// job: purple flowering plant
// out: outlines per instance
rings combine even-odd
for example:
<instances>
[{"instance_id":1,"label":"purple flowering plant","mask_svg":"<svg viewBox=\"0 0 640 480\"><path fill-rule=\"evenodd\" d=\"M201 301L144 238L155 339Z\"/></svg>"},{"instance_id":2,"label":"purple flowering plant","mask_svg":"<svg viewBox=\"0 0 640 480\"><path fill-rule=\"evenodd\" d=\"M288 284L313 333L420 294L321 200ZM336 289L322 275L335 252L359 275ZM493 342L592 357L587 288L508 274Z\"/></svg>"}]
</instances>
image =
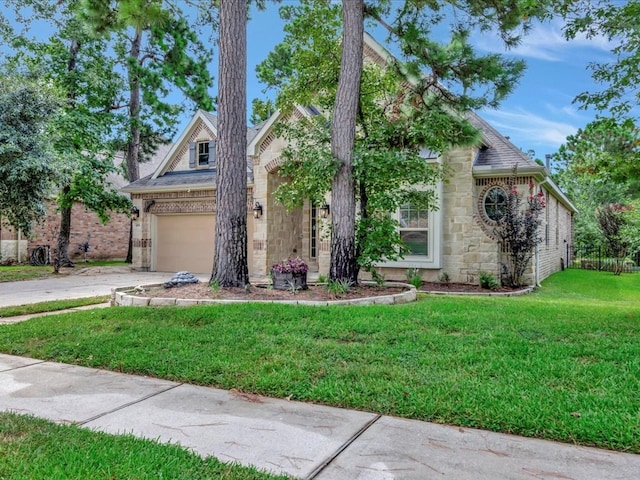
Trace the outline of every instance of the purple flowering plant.
<instances>
[{"instance_id":1,"label":"purple flowering plant","mask_svg":"<svg viewBox=\"0 0 640 480\"><path fill-rule=\"evenodd\" d=\"M287 273L300 274L308 272L308 265L299 257L294 258L290 258L283 260L278 263L272 265L272 270L278 273Z\"/></svg>"}]
</instances>

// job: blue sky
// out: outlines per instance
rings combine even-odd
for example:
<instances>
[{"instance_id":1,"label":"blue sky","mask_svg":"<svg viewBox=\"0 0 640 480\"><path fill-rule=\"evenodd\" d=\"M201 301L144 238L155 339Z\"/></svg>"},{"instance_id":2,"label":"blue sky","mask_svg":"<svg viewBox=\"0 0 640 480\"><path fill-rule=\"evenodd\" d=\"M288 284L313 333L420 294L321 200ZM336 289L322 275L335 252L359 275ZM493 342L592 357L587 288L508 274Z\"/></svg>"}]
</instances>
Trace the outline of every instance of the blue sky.
<instances>
[{"instance_id":1,"label":"blue sky","mask_svg":"<svg viewBox=\"0 0 640 480\"><path fill-rule=\"evenodd\" d=\"M589 62L607 60L611 45L603 39L588 40L583 38L567 43L562 36L562 25L558 20L537 27L526 37L520 46L507 53L527 61L527 70L516 89L498 110L480 111L480 115L524 151L534 150L537 158L544 158L545 154L555 152L567 136L576 132L578 128L583 127L595 116L595 112L581 110L573 101L576 95L586 90L598 90L587 69ZM248 98L263 97L262 87L255 78L255 67L283 37L283 23L277 15L277 7L269 6L266 12L252 12L252 18L248 24ZM474 46L481 52L498 51L494 48L500 45L500 41L489 33L473 37ZM384 36L370 31L380 42Z\"/></svg>"}]
</instances>

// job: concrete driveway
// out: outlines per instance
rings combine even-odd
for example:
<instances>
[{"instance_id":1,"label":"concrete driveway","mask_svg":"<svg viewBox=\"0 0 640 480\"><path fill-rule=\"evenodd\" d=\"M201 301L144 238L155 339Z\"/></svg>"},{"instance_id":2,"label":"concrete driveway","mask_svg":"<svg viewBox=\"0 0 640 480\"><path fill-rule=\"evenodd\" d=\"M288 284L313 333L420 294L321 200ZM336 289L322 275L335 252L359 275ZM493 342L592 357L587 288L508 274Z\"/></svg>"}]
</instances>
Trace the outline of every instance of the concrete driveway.
<instances>
[{"instance_id":1,"label":"concrete driveway","mask_svg":"<svg viewBox=\"0 0 640 480\"><path fill-rule=\"evenodd\" d=\"M46 301L107 295L111 294L111 288L167 282L175 272L140 272L134 271L127 267L115 267L77 268L69 274L64 274L41 279L13 282L0 282L0 307L29 304ZM208 277L199 277L202 281L207 281Z\"/></svg>"}]
</instances>

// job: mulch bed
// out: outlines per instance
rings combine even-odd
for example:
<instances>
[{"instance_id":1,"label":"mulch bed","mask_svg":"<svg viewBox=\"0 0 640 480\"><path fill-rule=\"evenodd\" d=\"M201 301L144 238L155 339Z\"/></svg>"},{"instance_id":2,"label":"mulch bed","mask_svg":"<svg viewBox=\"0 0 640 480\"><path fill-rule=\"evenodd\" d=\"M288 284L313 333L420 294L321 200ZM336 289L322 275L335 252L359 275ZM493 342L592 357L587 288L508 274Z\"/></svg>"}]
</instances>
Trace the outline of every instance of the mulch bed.
<instances>
[{"instance_id":1,"label":"mulch bed","mask_svg":"<svg viewBox=\"0 0 640 480\"><path fill-rule=\"evenodd\" d=\"M336 295L331 294L324 285L309 285L308 290L298 290L294 292L287 290L278 290L252 285L249 289L241 288L220 288L216 291L206 283L197 283L169 288L159 287L153 287L137 294L141 296L150 297L193 299L217 299L260 300L310 300L321 301L353 299L396 294L407 290L401 287L380 287L368 285L360 285L344 294Z\"/></svg>"},{"instance_id":2,"label":"mulch bed","mask_svg":"<svg viewBox=\"0 0 640 480\"><path fill-rule=\"evenodd\" d=\"M503 286L493 290L483 288L478 285L463 284L457 283L426 282L425 282L422 285L418 290L423 292L426 291L458 293L475 293L479 294L496 293L514 293L522 290L526 287L515 288Z\"/></svg>"}]
</instances>

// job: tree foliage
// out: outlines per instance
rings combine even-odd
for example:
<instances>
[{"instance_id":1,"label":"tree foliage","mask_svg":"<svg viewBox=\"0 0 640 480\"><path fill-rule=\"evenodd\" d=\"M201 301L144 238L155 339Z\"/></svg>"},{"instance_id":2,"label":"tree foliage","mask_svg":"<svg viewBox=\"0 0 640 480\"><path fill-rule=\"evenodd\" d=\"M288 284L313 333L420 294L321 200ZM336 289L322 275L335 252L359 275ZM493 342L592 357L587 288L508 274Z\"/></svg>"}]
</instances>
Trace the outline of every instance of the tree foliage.
<instances>
[{"instance_id":1,"label":"tree foliage","mask_svg":"<svg viewBox=\"0 0 640 480\"><path fill-rule=\"evenodd\" d=\"M622 120L600 117L575 134L568 137L566 141L553 156L557 170L555 177L558 183L572 200L578 209L574 225L574 241L579 244L602 245L604 240L598 224L597 209L603 205L620 203L626 204L632 199L638 197L638 187L640 183L640 143L639 130L630 119Z\"/></svg>"},{"instance_id":2,"label":"tree foliage","mask_svg":"<svg viewBox=\"0 0 640 480\"><path fill-rule=\"evenodd\" d=\"M618 204L607 204L597 209L597 218L599 227L605 240L605 244L608 254L614 258L615 262L613 268L614 275L620 275L624 268L624 262L629 253L633 242L629 235L629 222L626 213L631 211L634 207ZM638 225L635 225L637 231Z\"/></svg>"},{"instance_id":3,"label":"tree foliage","mask_svg":"<svg viewBox=\"0 0 640 480\"><path fill-rule=\"evenodd\" d=\"M634 0L615 2L608 0L583 0L575 2L565 2L563 12L567 21L564 35L570 40L582 35L588 38L603 37L611 42L613 59L607 62L592 62L589 66L594 80L604 88L600 91L590 92L581 92L575 99L586 107L593 107L602 112L609 112L618 118L628 118L637 117L640 103L640 68L640 27L638 21L640 17L640 1Z\"/></svg>"},{"instance_id":4,"label":"tree foliage","mask_svg":"<svg viewBox=\"0 0 640 480\"><path fill-rule=\"evenodd\" d=\"M57 179L57 157L51 141L55 132L51 130L51 121L57 114L61 101L56 91L48 83L21 76L9 76L5 74L0 79L0 215L14 227L20 229L26 234L30 233L33 223L44 214L44 204L48 196L52 191Z\"/></svg>"},{"instance_id":5,"label":"tree foliage","mask_svg":"<svg viewBox=\"0 0 640 480\"><path fill-rule=\"evenodd\" d=\"M123 143L127 148L128 177L131 182L138 179L138 162L149 158L156 150L159 143L165 142L174 135L178 116L182 113L184 106L169 99L169 93L175 88L196 106L208 110L213 110L213 100L209 92L213 80L208 68L211 52L200 40L177 3L169 9L159 0L82 0L84 19L97 34L113 39L116 58L127 80L128 86L126 93L122 92L115 107L124 113L127 128L122 133Z\"/></svg>"},{"instance_id":6,"label":"tree foliage","mask_svg":"<svg viewBox=\"0 0 640 480\"><path fill-rule=\"evenodd\" d=\"M113 74L115 60L103 53L109 47L105 40L92 36L79 17L79 1L59 2L57 10L49 11L46 7L48 2L31 0L16 7L35 6L39 21L49 23L54 32L51 36L42 38L30 38L31 30L19 35L6 38L11 44L20 45L7 60L10 68L28 71L30 75L41 77L54 85L65 100L61 105L60 114L51 119L51 127L56 133L52 146L61 160L58 165L58 191L57 199L60 212L60 224L58 230L57 253L59 266L71 266L68 249L71 226L71 208L75 202L82 202L86 208L96 213L102 222L107 222L112 212L129 212L130 204L128 198L118 192L116 187L109 183L109 175L116 173L113 133L117 128L119 119L112 108L122 87L121 77Z\"/></svg>"}]
</instances>

